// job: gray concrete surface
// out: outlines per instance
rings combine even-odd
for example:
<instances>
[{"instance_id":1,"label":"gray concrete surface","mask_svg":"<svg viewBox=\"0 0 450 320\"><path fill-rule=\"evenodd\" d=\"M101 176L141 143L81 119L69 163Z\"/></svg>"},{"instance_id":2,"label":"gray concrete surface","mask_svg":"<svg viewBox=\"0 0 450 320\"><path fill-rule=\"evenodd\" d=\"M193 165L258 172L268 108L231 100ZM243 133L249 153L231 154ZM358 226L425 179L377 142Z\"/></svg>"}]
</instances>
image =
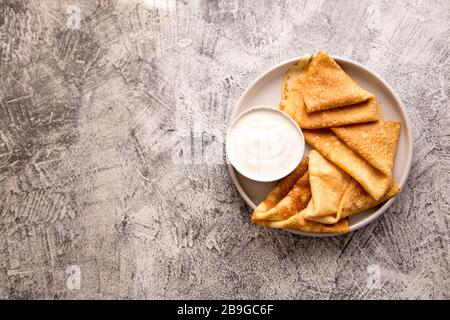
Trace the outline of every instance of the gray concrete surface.
<instances>
[{"instance_id":1,"label":"gray concrete surface","mask_svg":"<svg viewBox=\"0 0 450 320\"><path fill-rule=\"evenodd\" d=\"M449 262L450 132L449 92L450 32L450 1L263 1L63 0L0 0L0 298L290 298L299 299L410 298L450 298ZM406 106L414 127L415 156L410 178L396 203L379 220L352 234L331 238L308 238L254 226L249 222L249 209L237 193L225 168L221 139L233 105L248 84L265 69L285 59L320 49L361 62L382 76L395 89Z\"/></svg>"}]
</instances>

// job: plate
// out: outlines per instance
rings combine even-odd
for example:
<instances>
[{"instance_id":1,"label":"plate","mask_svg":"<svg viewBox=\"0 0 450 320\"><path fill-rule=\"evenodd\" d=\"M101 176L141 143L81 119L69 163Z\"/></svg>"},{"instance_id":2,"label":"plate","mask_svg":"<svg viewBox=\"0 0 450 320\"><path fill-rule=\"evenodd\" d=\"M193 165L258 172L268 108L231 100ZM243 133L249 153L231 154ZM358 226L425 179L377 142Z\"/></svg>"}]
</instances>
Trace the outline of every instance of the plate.
<instances>
[{"instance_id":1,"label":"plate","mask_svg":"<svg viewBox=\"0 0 450 320\"><path fill-rule=\"evenodd\" d=\"M359 63L339 57L333 56L334 60L359 84L365 89L375 94L380 104L384 120L394 120L401 121L401 129L396 156L393 169L393 177L401 190L404 186L410 171L412 161L413 145L412 127L405 107L391 87L380 77ZM283 62L273 67L262 74L245 90L232 111L230 119L230 124L242 112L254 106L265 105L277 108L281 98L281 84L286 71L300 58L295 58ZM241 175L228 163L228 170L238 191L249 206L253 209L264 199L266 195L274 186L277 182L256 182ZM349 231L351 232L361 228L379 217L398 197L394 197L379 206L349 217ZM309 236L331 236L328 234L310 233L294 230L288 230L294 233ZM310 148L307 144L305 150L305 155L309 154Z\"/></svg>"}]
</instances>

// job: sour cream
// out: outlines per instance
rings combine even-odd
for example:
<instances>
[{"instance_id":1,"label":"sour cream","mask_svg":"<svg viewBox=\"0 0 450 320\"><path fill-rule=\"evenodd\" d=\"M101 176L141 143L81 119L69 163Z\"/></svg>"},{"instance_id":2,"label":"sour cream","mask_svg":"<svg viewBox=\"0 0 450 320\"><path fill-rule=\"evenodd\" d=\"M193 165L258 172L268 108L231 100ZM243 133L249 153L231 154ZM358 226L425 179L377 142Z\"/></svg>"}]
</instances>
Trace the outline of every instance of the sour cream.
<instances>
[{"instance_id":1,"label":"sour cream","mask_svg":"<svg viewBox=\"0 0 450 320\"><path fill-rule=\"evenodd\" d=\"M282 178L294 170L300 162L304 152L305 144L303 135L297 124L287 115L280 110L269 107L254 107L240 114L232 124L228 131L226 143L227 155L231 163L237 171L248 178L258 181L274 181Z\"/></svg>"}]
</instances>

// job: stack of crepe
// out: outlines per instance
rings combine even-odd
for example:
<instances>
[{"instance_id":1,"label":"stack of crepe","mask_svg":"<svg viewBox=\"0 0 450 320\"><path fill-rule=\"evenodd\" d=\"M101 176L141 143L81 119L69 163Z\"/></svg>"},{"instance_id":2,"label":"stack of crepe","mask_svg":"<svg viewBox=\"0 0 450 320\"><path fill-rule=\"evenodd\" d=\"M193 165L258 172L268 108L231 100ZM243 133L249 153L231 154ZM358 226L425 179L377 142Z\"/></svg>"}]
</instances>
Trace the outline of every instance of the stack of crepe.
<instances>
[{"instance_id":1,"label":"stack of crepe","mask_svg":"<svg viewBox=\"0 0 450 320\"><path fill-rule=\"evenodd\" d=\"M380 107L375 96L362 88L325 52L321 51L315 56L309 55L303 57L287 71L282 86L282 100L279 108L292 117L304 131L305 140L314 149L309 154L292 173L280 181L257 207L252 216L252 221L268 227L294 229L307 232L343 234L349 231L348 217L376 206L395 196L400 190L391 176L400 132L400 121L383 121Z\"/></svg>"}]
</instances>

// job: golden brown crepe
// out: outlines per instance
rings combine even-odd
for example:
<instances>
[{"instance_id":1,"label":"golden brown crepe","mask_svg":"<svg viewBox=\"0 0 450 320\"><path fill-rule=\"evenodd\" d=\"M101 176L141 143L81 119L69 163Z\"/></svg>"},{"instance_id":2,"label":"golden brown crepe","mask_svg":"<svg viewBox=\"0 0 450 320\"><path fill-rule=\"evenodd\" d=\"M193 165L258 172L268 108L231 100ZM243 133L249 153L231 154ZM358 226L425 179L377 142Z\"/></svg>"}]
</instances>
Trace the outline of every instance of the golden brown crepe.
<instances>
[{"instance_id":1,"label":"golden brown crepe","mask_svg":"<svg viewBox=\"0 0 450 320\"><path fill-rule=\"evenodd\" d=\"M288 228L307 232L324 233L334 233L339 234L348 232L348 221L344 220L335 225L323 225L319 223L309 221L304 219L303 212L308 203L311 203L311 192L309 183L308 162L308 158L304 158L299 166L289 175L280 181L257 207L252 216L252 222L268 227L279 228ZM303 173L302 177L298 180L298 176Z\"/></svg>"},{"instance_id":2,"label":"golden brown crepe","mask_svg":"<svg viewBox=\"0 0 450 320\"><path fill-rule=\"evenodd\" d=\"M308 64L310 55L300 58L299 62L292 66L287 72L283 81L282 95L283 99L279 105L279 109L285 112L293 118L299 125L302 129L315 129L333 127L351 124L368 122L380 120L381 116L380 109L375 98L371 98L364 102L343 108L340 108L307 114L302 92L305 73L302 73L304 66Z\"/></svg>"},{"instance_id":3,"label":"golden brown crepe","mask_svg":"<svg viewBox=\"0 0 450 320\"><path fill-rule=\"evenodd\" d=\"M381 199L377 200L370 196L356 180L352 180L346 190L342 198L339 208L338 212L342 218L353 214L361 212L368 209L376 206L381 203L386 201L394 196L399 193L400 189L393 180L390 184L388 190Z\"/></svg>"},{"instance_id":4,"label":"golden brown crepe","mask_svg":"<svg viewBox=\"0 0 450 320\"><path fill-rule=\"evenodd\" d=\"M262 220L266 220L277 221L284 220L304 209L307 205L311 197L311 194L309 182L308 172L305 172L303 176L297 181L287 195L272 208L267 211L255 210L252 216L252 221Z\"/></svg>"},{"instance_id":5,"label":"golden brown crepe","mask_svg":"<svg viewBox=\"0 0 450 320\"><path fill-rule=\"evenodd\" d=\"M257 223L263 225L267 227L278 228L283 228L302 231L305 232L316 233L339 234L343 234L349 232L349 227L348 220L344 219L335 224L331 225L324 224L318 223L304 219L304 210L290 217L289 219L281 221L257 221Z\"/></svg>"},{"instance_id":6,"label":"golden brown crepe","mask_svg":"<svg viewBox=\"0 0 450 320\"><path fill-rule=\"evenodd\" d=\"M343 141L366 160L373 166L388 176L392 176L392 169L396 153L398 140L400 133L400 121L378 121L378 122L333 128L331 130Z\"/></svg>"},{"instance_id":7,"label":"golden brown crepe","mask_svg":"<svg viewBox=\"0 0 450 320\"><path fill-rule=\"evenodd\" d=\"M306 106L306 110L308 113L353 105L367 100L373 95L360 87L333 59L321 50L311 61L307 67L305 72L304 91L304 99Z\"/></svg>"},{"instance_id":8,"label":"golden brown crepe","mask_svg":"<svg viewBox=\"0 0 450 320\"><path fill-rule=\"evenodd\" d=\"M295 121L296 117L296 105L295 101L299 93L300 85L300 80L302 76L303 72L305 68L308 64L312 57L312 54L308 54L303 56L294 64L289 68L284 77L282 83L282 100L279 105L279 109L290 115Z\"/></svg>"},{"instance_id":9,"label":"golden brown crepe","mask_svg":"<svg viewBox=\"0 0 450 320\"><path fill-rule=\"evenodd\" d=\"M342 141L329 129L322 129L320 130L307 130L303 131L306 142L317 150L324 156L342 169L359 182L368 193L376 200L380 200L386 192L391 182L391 178L375 168L363 158L350 148Z\"/></svg>"},{"instance_id":10,"label":"golden brown crepe","mask_svg":"<svg viewBox=\"0 0 450 320\"><path fill-rule=\"evenodd\" d=\"M308 114L300 91L293 91L291 96L281 102L279 106L279 109L285 112L293 118L299 125L303 129L316 129L334 127L352 124L371 122L376 121L381 119L380 109L378 103L375 98L371 98L364 102L347 107L318 112Z\"/></svg>"},{"instance_id":11,"label":"golden brown crepe","mask_svg":"<svg viewBox=\"0 0 450 320\"><path fill-rule=\"evenodd\" d=\"M283 79L282 86L282 100L286 100L289 97L292 90L297 90L298 86L298 80L311 59L313 54L308 54L303 56L293 65L289 68L285 75Z\"/></svg>"},{"instance_id":12,"label":"golden brown crepe","mask_svg":"<svg viewBox=\"0 0 450 320\"><path fill-rule=\"evenodd\" d=\"M266 197L255 209L252 218L257 219L259 215L261 215L266 212L267 212L273 208L291 191L293 187L300 178L307 172L308 168L308 157L304 157L300 163L294 171L284 178L280 180L274 188L268 193Z\"/></svg>"},{"instance_id":13,"label":"golden brown crepe","mask_svg":"<svg viewBox=\"0 0 450 320\"><path fill-rule=\"evenodd\" d=\"M305 218L308 219L312 217L319 217L337 213L340 201L349 183L352 179L348 174L325 158L318 152L316 150L312 150L309 155L309 175L311 190L312 206L307 206L311 209L305 211Z\"/></svg>"},{"instance_id":14,"label":"golden brown crepe","mask_svg":"<svg viewBox=\"0 0 450 320\"><path fill-rule=\"evenodd\" d=\"M336 213L325 216L317 217L309 217L306 219L324 224L334 224L343 219L355 214L376 206L381 203L386 201L397 194L400 191L396 184L392 181L387 192L381 199L377 201L366 192L359 183L352 179L348 185L340 202L339 207Z\"/></svg>"}]
</instances>

